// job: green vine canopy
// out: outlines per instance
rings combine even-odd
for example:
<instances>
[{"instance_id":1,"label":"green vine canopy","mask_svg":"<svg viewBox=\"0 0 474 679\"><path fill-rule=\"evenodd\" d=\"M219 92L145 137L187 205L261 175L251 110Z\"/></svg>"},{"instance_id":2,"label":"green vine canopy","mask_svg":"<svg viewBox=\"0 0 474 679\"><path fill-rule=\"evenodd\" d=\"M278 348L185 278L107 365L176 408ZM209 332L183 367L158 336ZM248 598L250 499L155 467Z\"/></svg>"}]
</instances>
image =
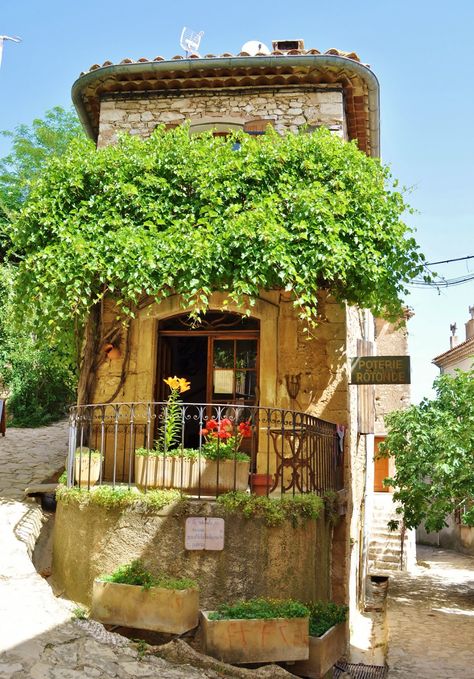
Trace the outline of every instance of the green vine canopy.
<instances>
[{"instance_id":1,"label":"green vine canopy","mask_svg":"<svg viewBox=\"0 0 474 679\"><path fill-rule=\"evenodd\" d=\"M230 300L251 305L262 289L283 289L291 292L302 321L312 323L317 317L316 293L324 287L338 300L359 305L386 317L399 317L407 283L423 271L424 258L401 216L408 208L387 167L359 151L355 143L347 143L323 129L306 134L280 136L271 130L258 139L237 133L230 137L213 137L211 133L191 136L186 126L167 132L160 126L147 141L125 134L117 144L98 150L88 141L76 140L62 158L52 160L35 184L23 209L9 227L10 253L19 263L15 286L18 310L36 311L37 331L54 337L74 325L81 328L92 306L107 295L113 295L121 312L130 317L144 300L159 301L174 293L182 295L184 304L204 312L213 291L224 291Z\"/></svg>"}]
</instances>

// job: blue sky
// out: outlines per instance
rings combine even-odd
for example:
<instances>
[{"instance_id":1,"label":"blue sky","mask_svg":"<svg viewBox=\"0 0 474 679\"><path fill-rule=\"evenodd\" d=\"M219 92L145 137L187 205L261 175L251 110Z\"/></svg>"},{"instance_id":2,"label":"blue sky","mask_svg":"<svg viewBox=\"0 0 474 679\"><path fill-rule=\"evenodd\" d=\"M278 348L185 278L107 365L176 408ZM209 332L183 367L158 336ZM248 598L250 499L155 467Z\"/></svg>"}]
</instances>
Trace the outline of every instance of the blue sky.
<instances>
[{"instance_id":1,"label":"blue sky","mask_svg":"<svg viewBox=\"0 0 474 679\"><path fill-rule=\"evenodd\" d=\"M17 35L24 41L20 44L6 43L0 76L0 129L11 129L20 123L29 123L54 105L70 106L70 87L81 71L95 63L161 55L168 58L181 52L179 37L183 24L204 32L200 53L238 52L245 41L256 38L270 45L272 39L304 38L306 47L324 51L332 47L357 52L365 63L370 64L381 84L382 157L401 183L412 188L409 201L418 212L406 219L417 231L417 238L429 262L474 254L473 164L474 142L471 119L474 102L472 83L472 28L474 24L474 4L467 0L449 3L406 0L324 3L309 0L278 4L267 0L226 5L221 2L194 2L162 3L144 0L136 4L119 0L109 3L86 0L74 3L61 0L25 0L21 3L3 0L0 9L0 34ZM410 323L410 347L413 363L413 401L429 394L437 369L430 364L433 357L448 348L450 323L457 321L461 341L470 305L474 305L474 280L464 285L444 290L415 290L407 300L416 312ZM435 267L445 277L460 276L474 269L474 261ZM7 152L6 142L0 139L0 156Z\"/></svg>"}]
</instances>

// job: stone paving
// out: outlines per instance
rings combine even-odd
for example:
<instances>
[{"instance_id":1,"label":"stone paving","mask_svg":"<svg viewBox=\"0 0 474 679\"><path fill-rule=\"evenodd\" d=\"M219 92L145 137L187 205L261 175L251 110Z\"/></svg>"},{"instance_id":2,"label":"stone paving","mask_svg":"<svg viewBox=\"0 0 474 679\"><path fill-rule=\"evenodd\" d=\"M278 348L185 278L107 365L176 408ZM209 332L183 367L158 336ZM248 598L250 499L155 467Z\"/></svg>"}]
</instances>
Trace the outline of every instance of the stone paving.
<instances>
[{"instance_id":1,"label":"stone paving","mask_svg":"<svg viewBox=\"0 0 474 679\"><path fill-rule=\"evenodd\" d=\"M32 552L43 522L43 515L39 505L33 501L24 499L24 489L29 485L43 481L64 467L67 444L67 422L37 429L8 429L6 437L0 437L0 679L129 679L133 677L152 677L158 679L216 679L220 677L291 677L287 672L272 665L257 672L235 668L198 654L181 641L168 644L168 656L171 662L154 654L151 650L108 631L101 625L93 621L73 620L73 603L55 597L46 581L34 569L31 559ZM189 664L189 658L193 659L193 664L202 667L194 667Z\"/></svg>"},{"instance_id":2,"label":"stone paving","mask_svg":"<svg viewBox=\"0 0 474 679\"><path fill-rule=\"evenodd\" d=\"M389 679L474 679L474 557L432 547L417 546L418 565L409 573L394 573L389 585L388 604L389 650L388 655Z\"/></svg>"}]
</instances>

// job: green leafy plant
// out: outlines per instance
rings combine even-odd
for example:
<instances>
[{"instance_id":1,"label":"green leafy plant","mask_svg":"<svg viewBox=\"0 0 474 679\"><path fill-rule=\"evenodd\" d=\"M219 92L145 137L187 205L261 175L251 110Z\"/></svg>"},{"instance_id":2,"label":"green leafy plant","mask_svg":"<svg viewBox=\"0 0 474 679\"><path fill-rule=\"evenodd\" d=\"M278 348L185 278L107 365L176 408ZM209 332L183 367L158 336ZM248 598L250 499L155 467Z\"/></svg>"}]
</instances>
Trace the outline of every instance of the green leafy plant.
<instances>
[{"instance_id":1,"label":"green leafy plant","mask_svg":"<svg viewBox=\"0 0 474 679\"><path fill-rule=\"evenodd\" d=\"M119 567L111 575L102 575L99 579L106 582L110 582L140 586L146 590L155 587L180 590L192 588L196 588L198 583L188 578L178 578L162 573L154 575L146 569L144 563L140 560L134 560L130 563Z\"/></svg>"},{"instance_id":2,"label":"green leafy plant","mask_svg":"<svg viewBox=\"0 0 474 679\"><path fill-rule=\"evenodd\" d=\"M190 384L185 378L179 378L175 376L163 380L170 387L170 394L165 405L163 414L164 420L160 430L159 436L155 444L157 449L166 452L179 444L182 424L182 417L181 400L180 395L190 389Z\"/></svg>"},{"instance_id":3,"label":"green leafy plant","mask_svg":"<svg viewBox=\"0 0 474 679\"><path fill-rule=\"evenodd\" d=\"M237 425L227 418L219 419L210 418L206 423L205 427L201 429L201 434L204 438L204 443L202 446L201 452L204 457L211 460L229 460L233 459L240 461L249 462L251 457L238 451L243 438L249 438L252 434L251 426L249 422L241 422Z\"/></svg>"},{"instance_id":4,"label":"green leafy plant","mask_svg":"<svg viewBox=\"0 0 474 679\"><path fill-rule=\"evenodd\" d=\"M119 318L132 318L147 305L178 293L196 317L209 306L210 295L216 290L250 311L262 289L283 289L291 293L296 310L309 329L318 318L317 292L325 288L338 301L371 309L378 316L400 317L407 282L424 273L424 259L402 218L407 206L387 167L322 128L311 134L280 136L271 131L257 139L238 133L231 140L215 138L211 134L191 135L185 126L167 133L159 128L146 141L130 135L99 151L89 142L77 140L60 159L51 161L31 190L21 212L14 215L9 226L10 257L19 258L14 280L15 312L20 319L27 311L37 318L36 333L46 342L59 346L75 327L78 347L83 347L82 360L87 356L93 375L98 367L94 343L83 342L88 317L93 331L100 327L100 301L109 295L115 299ZM234 141L241 143L239 153L232 150Z\"/></svg>"},{"instance_id":5,"label":"green leafy plant","mask_svg":"<svg viewBox=\"0 0 474 679\"><path fill-rule=\"evenodd\" d=\"M254 598L252 599L239 601L232 604L222 604L214 611L209 614L209 619L213 620L236 619L263 619L286 618L303 618L309 616L309 608L300 602L289 599L284 600L265 598Z\"/></svg>"},{"instance_id":6,"label":"green leafy plant","mask_svg":"<svg viewBox=\"0 0 474 679\"><path fill-rule=\"evenodd\" d=\"M96 460L101 459L101 454L99 450L92 450L88 448L84 447L78 447L75 452L75 456L76 458Z\"/></svg>"},{"instance_id":7,"label":"green leafy plant","mask_svg":"<svg viewBox=\"0 0 474 679\"><path fill-rule=\"evenodd\" d=\"M380 456L394 455L396 472L394 476L385 480L385 484L394 487L394 499L401 504L397 510L408 528L415 528L424 521L427 531L437 531L443 528L449 515L457 510L463 511L462 521L465 525L474 526L474 476L472 472L474 460L474 370L464 372L459 370L454 375L444 374L434 381L436 396L433 400L424 399L420 404L403 411L391 413L386 419L388 434L385 441L380 447ZM398 527L399 521L392 521L391 528Z\"/></svg>"},{"instance_id":8,"label":"green leafy plant","mask_svg":"<svg viewBox=\"0 0 474 679\"><path fill-rule=\"evenodd\" d=\"M169 505L174 504L182 500L180 492L176 490L148 490L145 494L125 487L97 486L90 490L75 487L67 488L61 485L56 491L56 499L66 505L75 504L81 506L95 505L107 508L141 508L152 511L158 511Z\"/></svg>"},{"instance_id":9,"label":"green leafy plant","mask_svg":"<svg viewBox=\"0 0 474 679\"><path fill-rule=\"evenodd\" d=\"M76 606L72 611L72 615L74 620L86 620L88 617L88 613L87 609L81 606Z\"/></svg>"},{"instance_id":10,"label":"green leafy plant","mask_svg":"<svg viewBox=\"0 0 474 679\"><path fill-rule=\"evenodd\" d=\"M295 526L309 519L318 519L324 506L323 500L316 495L306 494L277 498L252 495L242 491L221 494L215 501L229 513L240 513L246 518L256 517L263 519L267 526L276 526L288 520Z\"/></svg>"},{"instance_id":11,"label":"green leafy plant","mask_svg":"<svg viewBox=\"0 0 474 679\"><path fill-rule=\"evenodd\" d=\"M320 637L332 627L347 620L348 606L338 604L331 602L325 602L319 601L306 604L310 612L309 629L310 636Z\"/></svg>"}]
</instances>

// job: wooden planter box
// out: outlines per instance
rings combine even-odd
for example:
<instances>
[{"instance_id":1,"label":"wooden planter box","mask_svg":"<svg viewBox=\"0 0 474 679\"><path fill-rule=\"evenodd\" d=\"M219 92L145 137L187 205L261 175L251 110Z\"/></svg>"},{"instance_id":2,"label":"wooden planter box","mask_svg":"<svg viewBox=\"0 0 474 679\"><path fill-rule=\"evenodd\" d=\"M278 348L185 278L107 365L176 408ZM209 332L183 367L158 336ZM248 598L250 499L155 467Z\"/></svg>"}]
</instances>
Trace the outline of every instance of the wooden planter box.
<instances>
[{"instance_id":1,"label":"wooden planter box","mask_svg":"<svg viewBox=\"0 0 474 679\"><path fill-rule=\"evenodd\" d=\"M250 462L235 461L231 460L225 461L218 461L202 458L194 461L184 460L185 476L186 480L189 484L186 489L192 492L196 492L200 489L201 494L208 495L213 495L217 493L229 492L234 490L234 479L235 481L235 490L246 490L248 487L250 466Z\"/></svg>"},{"instance_id":2,"label":"wooden planter box","mask_svg":"<svg viewBox=\"0 0 474 679\"><path fill-rule=\"evenodd\" d=\"M167 489L175 487L175 469L180 460L174 457L158 456L145 456L139 455L135 457L135 484L141 490L145 488L163 488Z\"/></svg>"},{"instance_id":3,"label":"wooden planter box","mask_svg":"<svg viewBox=\"0 0 474 679\"><path fill-rule=\"evenodd\" d=\"M235 490L247 490L250 466L249 462L219 461L209 460L204 458L193 460L172 456L136 456L135 461L135 483L139 489L150 488L176 488L196 495L199 489L203 495L213 495L234 490L234 472L235 474Z\"/></svg>"},{"instance_id":4,"label":"wooden planter box","mask_svg":"<svg viewBox=\"0 0 474 679\"><path fill-rule=\"evenodd\" d=\"M343 622L332 627L321 637L309 637L309 656L308 660L298 661L291 666L291 672L297 675L311 679L321 679L330 670L340 657L345 654L347 642L347 623Z\"/></svg>"},{"instance_id":5,"label":"wooden planter box","mask_svg":"<svg viewBox=\"0 0 474 679\"><path fill-rule=\"evenodd\" d=\"M309 618L242 619L218 620L209 620L209 611L203 611L201 621L203 632L204 652L222 661L234 664L304 660L309 657L309 637L308 632Z\"/></svg>"},{"instance_id":6,"label":"wooden planter box","mask_svg":"<svg viewBox=\"0 0 474 679\"><path fill-rule=\"evenodd\" d=\"M155 587L144 589L140 586L117 583L107 582L95 579L93 585L91 617L96 620L105 624L117 625L139 629L143 629L176 634L180 634L197 626L199 611L199 593L197 589L174 590L170 589Z\"/></svg>"}]
</instances>

